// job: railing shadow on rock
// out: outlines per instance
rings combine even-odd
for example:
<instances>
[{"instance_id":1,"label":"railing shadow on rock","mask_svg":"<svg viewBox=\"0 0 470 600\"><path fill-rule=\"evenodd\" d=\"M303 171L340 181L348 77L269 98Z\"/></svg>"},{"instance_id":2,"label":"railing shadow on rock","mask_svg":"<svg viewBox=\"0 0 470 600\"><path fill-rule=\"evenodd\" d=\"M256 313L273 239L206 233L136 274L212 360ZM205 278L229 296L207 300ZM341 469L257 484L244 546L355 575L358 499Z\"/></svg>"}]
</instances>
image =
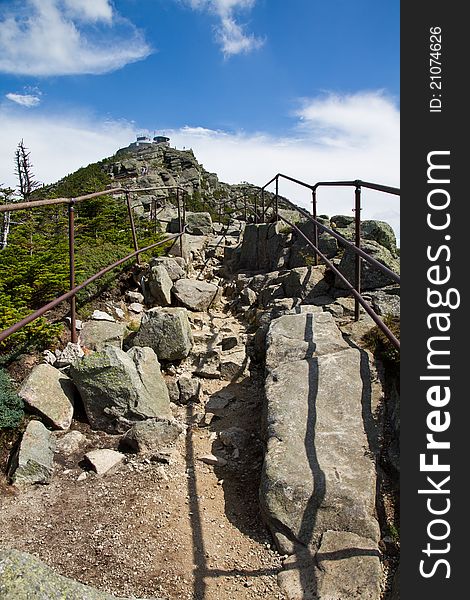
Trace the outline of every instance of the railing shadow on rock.
<instances>
[{"instance_id":1,"label":"railing shadow on rock","mask_svg":"<svg viewBox=\"0 0 470 600\"><path fill-rule=\"evenodd\" d=\"M260 206L255 204L253 212L255 223L268 223L268 209L272 210L271 220L275 222L282 221L292 228L314 251L314 264L317 265L320 258L340 280L355 299L355 321L359 320L361 306L391 342L395 348L400 349L400 342L394 334L379 316L366 301L361 294L362 259L386 275L389 279L399 284L401 279L397 274L365 252L361 247L361 203L362 187L396 196L400 196L400 189L393 187L361 180L331 181L321 181L314 184L310 184L284 174L278 173L260 189ZM317 208L317 190L321 187L354 187L355 241L351 243L332 229L318 221ZM280 214L279 209L280 202L279 189L279 179L286 180L312 191L312 215L305 209L298 206L283 197L281 204L298 213L305 219L313 223L313 240L309 239L297 225ZM341 245L355 254L355 274L353 285L339 270L319 249L319 231L324 232L334 237ZM266 190L275 182L275 191L274 196L270 202L266 203Z\"/></svg>"},{"instance_id":2,"label":"railing shadow on rock","mask_svg":"<svg viewBox=\"0 0 470 600\"><path fill-rule=\"evenodd\" d=\"M141 254L172 241L179 240L181 253L183 252L183 246L182 237L185 231L186 208L188 191L179 186L160 186L145 188L111 188L77 197L67 198L44 199L27 202L16 202L0 206L0 213L5 213L23 210L32 210L36 208L67 204L68 208L69 285L69 291L53 300L6 329L0 332L0 343L22 328L56 307L64 301L70 301L70 326L72 343L77 343L78 337L76 325L76 294L95 281L126 262L134 258L138 265ZM129 223L134 248L134 252L120 259L96 273L80 284L76 286L75 277L75 208L76 204L92 199L108 195L117 196L124 196L127 204ZM178 233L168 236L164 239L143 248L139 248L131 200L131 194L157 190L176 191L176 197L178 228ZM155 214L155 205L153 209Z\"/></svg>"}]
</instances>

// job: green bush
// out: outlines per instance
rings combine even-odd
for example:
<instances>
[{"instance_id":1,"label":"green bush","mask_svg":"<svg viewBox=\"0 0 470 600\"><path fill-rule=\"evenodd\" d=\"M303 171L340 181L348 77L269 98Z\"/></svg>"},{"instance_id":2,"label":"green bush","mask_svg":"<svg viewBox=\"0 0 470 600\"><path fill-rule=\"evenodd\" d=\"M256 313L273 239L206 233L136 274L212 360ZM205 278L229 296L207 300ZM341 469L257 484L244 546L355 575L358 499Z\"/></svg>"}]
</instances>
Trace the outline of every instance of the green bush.
<instances>
[{"instance_id":1,"label":"green bush","mask_svg":"<svg viewBox=\"0 0 470 600\"><path fill-rule=\"evenodd\" d=\"M16 393L8 376L1 368L0 371L0 430L5 429L12 429L18 427L22 420L24 415L23 406L23 402L20 397Z\"/></svg>"},{"instance_id":2,"label":"green bush","mask_svg":"<svg viewBox=\"0 0 470 600\"><path fill-rule=\"evenodd\" d=\"M26 344L31 347L37 346L41 349L49 346L56 340L63 330L62 324L50 324L43 316L30 323L0 343L0 352L4 351L8 351ZM9 295L0 291L0 330L4 330L18 322L25 317L29 315L33 310L25 304L15 304Z\"/></svg>"}]
</instances>

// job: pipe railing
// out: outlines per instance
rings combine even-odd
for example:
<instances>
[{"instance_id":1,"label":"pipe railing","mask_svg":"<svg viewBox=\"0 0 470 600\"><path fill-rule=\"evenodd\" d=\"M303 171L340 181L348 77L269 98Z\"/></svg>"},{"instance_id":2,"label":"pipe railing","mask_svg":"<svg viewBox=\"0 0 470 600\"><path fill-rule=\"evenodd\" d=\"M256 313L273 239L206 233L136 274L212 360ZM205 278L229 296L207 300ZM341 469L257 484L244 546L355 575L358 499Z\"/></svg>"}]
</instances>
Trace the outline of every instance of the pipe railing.
<instances>
[{"instance_id":1,"label":"pipe railing","mask_svg":"<svg viewBox=\"0 0 470 600\"><path fill-rule=\"evenodd\" d=\"M0 332L0 342L65 301L69 299L70 307L70 318L71 340L75 344L78 339L76 324L76 294L93 282L134 257L138 265L140 254L173 240L179 239L181 255L183 251L183 242L182 237L185 230L186 198L187 191L179 186L160 186L152 188L112 188L72 198L45 199L28 202L18 202L0 205L0 213L17 211L55 205L68 205L69 274L69 291L42 307L6 329ZM75 282L75 208L76 204L106 195L125 195L134 248L134 252L99 271L78 286ZM139 248L130 197L131 193L137 193L145 191L164 190L176 190L176 196L178 215L178 233L163 240L142 249Z\"/></svg>"},{"instance_id":2,"label":"pipe railing","mask_svg":"<svg viewBox=\"0 0 470 600\"><path fill-rule=\"evenodd\" d=\"M178 233L173 235L132 253L101 270L80 284L75 286L68 291L8 328L0 332L0 342L4 341L6 338L20 330L21 328L35 320L54 308L66 300L75 300L76 294L101 277L131 259L142 253L181 237L182 233ZM71 323L75 323L75 319L71 316ZM72 331L72 341L74 340L73 329Z\"/></svg>"},{"instance_id":3,"label":"pipe railing","mask_svg":"<svg viewBox=\"0 0 470 600\"><path fill-rule=\"evenodd\" d=\"M361 295L362 259L382 272L395 282L400 284L400 276L362 250L361 245L361 193L364 188L399 196L400 192L399 188L374 183L361 180L329 181L321 181L314 184L310 184L279 172L261 188L262 221L266 222L266 213L269 208L273 208L275 222L281 220L288 224L307 241L314 251L314 264L318 266L318 258L322 259L329 267L344 283L355 299L355 321L359 320L360 314L361 305L398 350L401 344L383 321L367 303ZM354 204L355 222L354 245L338 233L319 222L317 216L317 191L318 187L354 187ZM312 214L283 197L282 203L300 214L314 224L313 243L296 225L291 223L279 214L279 179L284 179L311 190L312 194ZM327 233L335 238L344 247L355 253L355 269L354 284L349 283L332 262L327 259L319 249L319 230ZM270 203L266 206L265 201L265 191L273 183L275 183L275 194ZM255 222L258 222L258 215L255 211Z\"/></svg>"},{"instance_id":4,"label":"pipe railing","mask_svg":"<svg viewBox=\"0 0 470 600\"><path fill-rule=\"evenodd\" d=\"M243 200L243 204L244 220L247 221L248 213L250 211L254 215L256 223L262 216L264 219L263 212L263 208L261 211L261 215L258 209L257 194L264 191L263 189L253 185L253 189L235 198L227 198L211 204L212 207L218 209L218 216L219 222L221 222L222 214L226 205L234 204L234 210L240 210L239 206L236 204L239 200ZM252 200L254 196L254 201L251 205L248 201L251 197ZM283 198L283 202L287 200Z\"/></svg>"},{"instance_id":5,"label":"pipe railing","mask_svg":"<svg viewBox=\"0 0 470 600\"><path fill-rule=\"evenodd\" d=\"M142 188L113 188L73 198L44 199L30 202L14 203L0 206L0 212L16 211L46 206L64 204L68 205L69 223L69 235L70 291L63 295L11 327L0 333L0 342L19 329L47 312L65 300L70 300L71 324L71 336L73 342L77 342L75 296L79 291L114 268L133 258L138 262L140 254L173 239L179 238L181 254L183 250L182 236L185 230L186 214L186 190L180 186L157 186ZM231 204L238 210L237 202L242 198L245 221L248 221L248 212L254 213L254 223L265 222L268 209L273 208L275 221L281 220L293 228L313 248L315 264L318 265L318 258L324 261L346 286L355 299L355 320L359 319L361 305L395 346L399 349L399 341L368 304L361 295L361 268L363 259L384 273L393 281L400 283L400 277L361 249L361 189L365 188L399 196L400 189L360 180L332 181L321 181L314 184L310 184L279 172L262 187L248 191L235 198L222 200L212 205L218 212L220 223L227 204ZM75 285L75 238L74 215L75 204L105 195L119 195L125 195L134 248L134 252L99 272L78 286ZM139 249L131 201L131 194L160 190L176 190L178 229L179 233L164 240L143 249ZM335 231L319 222L317 218L317 191L318 187L355 187L355 244L351 243ZM312 196L312 214L283 197L282 204L296 211L314 224L313 242L295 225L279 214L279 179L284 179L311 190ZM332 236L343 246L355 253L355 281L354 285L345 278L332 262L327 259L319 249L319 230ZM275 182L275 192L269 204L265 202L267 188ZM248 203L247 198L254 193L254 203ZM156 221L156 201L154 200L153 213ZM258 207L258 199L260 195L261 215Z\"/></svg>"},{"instance_id":6,"label":"pipe railing","mask_svg":"<svg viewBox=\"0 0 470 600\"><path fill-rule=\"evenodd\" d=\"M329 268L338 276L355 299L365 310L379 327L387 336L396 348L400 349L400 342L387 326L369 305L355 288L339 270L335 266L308 238L297 226L289 221L281 215L279 218L294 229L318 254Z\"/></svg>"}]
</instances>

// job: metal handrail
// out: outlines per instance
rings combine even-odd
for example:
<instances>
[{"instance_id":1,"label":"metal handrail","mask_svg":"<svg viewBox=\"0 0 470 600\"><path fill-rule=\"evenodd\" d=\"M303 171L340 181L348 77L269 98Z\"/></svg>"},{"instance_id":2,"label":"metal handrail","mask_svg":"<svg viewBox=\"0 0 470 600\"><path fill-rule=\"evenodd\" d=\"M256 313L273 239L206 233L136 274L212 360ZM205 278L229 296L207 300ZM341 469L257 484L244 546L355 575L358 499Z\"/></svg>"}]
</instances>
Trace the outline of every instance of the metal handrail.
<instances>
[{"instance_id":1,"label":"metal handrail","mask_svg":"<svg viewBox=\"0 0 470 600\"><path fill-rule=\"evenodd\" d=\"M314 218L304 209L298 207L287 199L285 202L307 219L314 223L318 228L332 236L336 239L343 245L359 255L370 264L380 270L394 281L400 284L400 276L395 273L387 267L366 253L361 248L350 242L332 229L329 228ZM284 220L280 214L277 218Z\"/></svg>"},{"instance_id":2,"label":"metal handrail","mask_svg":"<svg viewBox=\"0 0 470 600\"><path fill-rule=\"evenodd\" d=\"M261 188L261 214L262 222L266 221L266 211L274 205L274 215L276 221L281 220L293 227L307 242L314 250L314 264L318 265L319 256L345 284L355 299L355 321L359 320L360 314L361 305L397 349L400 347L399 341L375 312L366 302L361 295L361 261L364 260L387 275L393 281L400 283L400 277L388 268L362 250L361 245L361 189L365 188L394 195L400 195L399 188L384 185L361 180L322 181L311 184L281 173L278 173ZM317 219L317 189L322 186L338 187L346 186L355 188L355 243L351 243L338 233L322 224ZM282 202L296 211L304 217L314 223L313 242L307 238L301 230L279 214L279 181L282 178L311 190L312 196L312 214L283 197ZM326 258L319 250L318 230L329 233L344 246L354 252L356 257L355 266L355 281L354 285L347 281L331 261ZM275 182L276 190L273 200L266 206L264 197L266 188ZM258 214L255 210L255 223L258 223Z\"/></svg>"},{"instance_id":3,"label":"metal handrail","mask_svg":"<svg viewBox=\"0 0 470 600\"><path fill-rule=\"evenodd\" d=\"M305 240L315 251L322 259L325 263L341 280L354 297L371 317L387 336L396 348L400 350L400 342L393 333L368 304L361 295L336 267L308 238L297 226L280 215L279 218L294 229L298 234L302 236Z\"/></svg>"},{"instance_id":4,"label":"metal handrail","mask_svg":"<svg viewBox=\"0 0 470 600\"><path fill-rule=\"evenodd\" d=\"M157 186L159 187L139 188L122 188L124 187L106 189L101 191L75 197L66 197L50 199L42 199L34 201L24 202L16 202L8 204L0 205L0 213L7 212L12 212L20 210L30 209L44 206L64 204L74 204L105 195L113 195L131 193L136 193L146 191L150 191L168 189L173 189L178 190L184 193L187 193L185 189L180 186Z\"/></svg>"},{"instance_id":5,"label":"metal handrail","mask_svg":"<svg viewBox=\"0 0 470 600\"><path fill-rule=\"evenodd\" d=\"M77 293L112 270L131 259L142 253L167 243L172 240L176 240L182 236L184 232L167 237L167 238L132 253L101 270L80 284L74 287L67 292L55 299L8 328L0 332L0 342L4 341L6 338L15 333L23 327L35 320L65 301L75 297Z\"/></svg>"},{"instance_id":6,"label":"metal handrail","mask_svg":"<svg viewBox=\"0 0 470 600\"><path fill-rule=\"evenodd\" d=\"M333 181L317 182L313 187L314 190L321 186L346 186L363 187L374 190L395 195L400 195L400 189L392 186L387 186L380 184L368 182L361 180L356 180L354 181Z\"/></svg>"},{"instance_id":7,"label":"metal handrail","mask_svg":"<svg viewBox=\"0 0 470 600\"><path fill-rule=\"evenodd\" d=\"M73 198L44 199L30 202L12 203L0 206L0 213L29 209L45 206L64 204L68 205L69 221L70 290L9 328L0 333L0 342L37 318L41 316L65 300L70 300L71 312L71 327L72 341L77 342L75 298L79 291L108 272L132 258L136 258L138 262L141 253L179 237L182 251L182 236L185 230L186 204L185 200L186 190L180 186L159 186L143 188L112 188ZM355 299L355 319L359 320L359 309L361 305L398 349L399 341L361 296L361 259L365 260L373 266L379 269L395 282L400 283L399 276L362 250L360 246L361 238L360 228L361 192L362 187L395 195L400 195L400 189L360 180L348 181L324 181L310 184L284 174L279 173L262 187L255 186L261 194L261 217L264 222L266 215L266 210L274 204L275 219L284 221L306 240L315 252L315 265L320 257L344 283ZM75 204L101 196L118 194L125 195L135 251L131 254L100 271L78 286L75 285L74 228L74 210ZM168 189L176 190L178 215L179 233L145 248L139 250L129 194ZM355 188L355 244L351 243L338 233L317 221L316 204L316 190L322 186L349 186ZM279 178L285 179L311 190L313 207L312 214L283 197L282 202L301 214L305 218L314 223L314 243L298 227L279 214ZM318 229L329 234L356 254L355 285L351 284L318 248ZM248 208L253 212L257 224L259 217L257 195L252 206L247 203L247 192L234 199L226 199L215 204L219 209L219 214L226 203L235 203L240 199L244 200L245 221ZM275 181L276 191L271 202L266 207L264 197L266 188ZM182 193L183 203L182 211L180 204L180 193ZM256 189L251 190L256 193Z\"/></svg>"},{"instance_id":8,"label":"metal handrail","mask_svg":"<svg viewBox=\"0 0 470 600\"><path fill-rule=\"evenodd\" d=\"M181 254L183 250L183 242L182 237L185 230L185 219L186 207L185 198L186 190L180 186L159 186L152 188L112 188L72 198L43 199L35 201L9 204L0 206L0 213L16 211L54 205L68 205L69 245L69 279L70 287L69 291L29 315L0 333L0 342L31 322L38 318L64 301L69 300L70 304L70 316L71 342L76 343L78 338L76 326L76 294L91 283L132 258L136 258L137 264L141 253L164 244L171 240L180 238ZM133 240L134 252L110 265L97 273L78 286L75 283L75 204L101 196L123 194L126 198L129 219ZM130 198L130 194L143 191L159 190L161 189L175 189L177 193L177 201L179 233L162 240L143 249L139 249ZM182 192L183 207L181 211L180 192Z\"/></svg>"}]
</instances>

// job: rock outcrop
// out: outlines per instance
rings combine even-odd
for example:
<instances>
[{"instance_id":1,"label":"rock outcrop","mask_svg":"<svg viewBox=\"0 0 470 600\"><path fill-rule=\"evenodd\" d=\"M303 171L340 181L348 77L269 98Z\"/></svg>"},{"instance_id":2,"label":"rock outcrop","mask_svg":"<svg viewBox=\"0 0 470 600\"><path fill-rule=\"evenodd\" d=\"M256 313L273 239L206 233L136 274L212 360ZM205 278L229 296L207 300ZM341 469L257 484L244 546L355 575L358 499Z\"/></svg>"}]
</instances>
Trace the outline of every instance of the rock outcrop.
<instances>
[{"instance_id":1,"label":"rock outcrop","mask_svg":"<svg viewBox=\"0 0 470 600\"><path fill-rule=\"evenodd\" d=\"M38 364L22 384L19 394L29 408L44 419L46 423L50 425L55 429L66 430L70 427L73 417L75 388L69 377L49 364Z\"/></svg>"},{"instance_id":2,"label":"rock outcrop","mask_svg":"<svg viewBox=\"0 0 470 600\"><path fill-rule=\"evenodd\" d=\"M186 212L185 219L186 217L186 232L191 235L196 235L200 236L204 235L208 235L212 233L212 220L210 214L205 212ZM168 229L170 233L179 233L179 219L173 219L170 224Z\"/></svg>"},{"instance_id":3,"label":"rock outcrop","mask_svg":"<svg viewBox=\"0 0 470 600\"><path fill-rule=\"evenodd\" d=\"M143 316L140 328L131 343L135 346L146 346L152 348L155 352L159 360L170 361L180 360L186 358L189 354L193 345L193 338L190 325L188 318L186 308L155 308L150 310Z\"/></svg>"},{"instance_id":4,"label":"rock outcrop","mask_svg":"<svg viewBox=\"0 0 470 600\"><path fill-rule=\"evenodd\" d=\"M226 248L226 265L232 272L243 271L251 272L268 271L274 272L284 269L291 269L310 267L314 264L314 252L301 234L275 223L256 225L250 224L246 226L241 245L234 249ZM382 221L369 220L361 223L362 249L391 270L398 274L400 268L395 236L390 226ZM355 254L332 235L319 229L319 249L323 254L339 263L338 269L350 282L354 284L355 270ZM362 290L371 290L384 287L394 282L389 277L362 259ZM354 243L354 218L338 215L330 220L326 217L319 217L319 222L332 229L346 240ZM302 220L297 225L302 233L313 242L314 236L314 222ZM279 285L264 293L261 303L266 303L266 298L273 299L282 297ZM338 277L335 283L333 276L328 283L344 290L345 286ZM316 296L321 295L319 287Z\"/></svg>"},{"instance_id":5,"label":"rock outcrop","mask_svg":"<svg viewBox=\"0 0 470 600\"><path fill-rule=\"evenodd\" d=\"M373 240L366 240L361 243L362 250L395 273L399 274L400 266L398 259L384 246ZM361 284L363 290L371 290L387 286L394 283L390 277L375 267L369 264L366 260L362 260L362 271ZM352 250L346 248L338 268L348 281L354 282L356 255ZM344 289L345 285L337 278L336 284L338 288Z\"/></svg>"},{"instance_id":6,"label":"rock outcrop","mask_svg":"<svg viewBox=\"0 0 470 600\"><path fill-rule=\"evenodd\" d=\"M158 359L153 350L147 347L135 347L126 352L109 345L101 352L90 354L71 366L70 374L81 395L89 421L93 428L112 433L122 433L128 429L131 423L149 418L158 417L171 418L168 390L162 376Z\"/></svg>"},{"instance_id":7,"label":"rock outcrop","mask_svg":"<svg viewBox=\"0 0 470 600\"><path fill-rule=\"evenodd\" d=\"M282 260L282 253L283 245L286 241L284 237L280 232L281 228L280 223L274 224L246 225L239 253L238 261L235 268L240 270L247 269L251 271L256 271L263 270L270 271L287 266L284 260Z\"/></svg>"},{"instance_id":8,"label":"rock outcrop","mask_svg":"<svg viewBox=\"0 0 470 600\"><path fill-rule=\"evenodd\" d=\"M25 484L46 484L50 481L53 471L53 464L55 441L50 431L40 421L32 420L28 425L24 433L18 450L12 461L10 469L10 476L13 483L18 485Z\"/></svg>"}]
</instances>

